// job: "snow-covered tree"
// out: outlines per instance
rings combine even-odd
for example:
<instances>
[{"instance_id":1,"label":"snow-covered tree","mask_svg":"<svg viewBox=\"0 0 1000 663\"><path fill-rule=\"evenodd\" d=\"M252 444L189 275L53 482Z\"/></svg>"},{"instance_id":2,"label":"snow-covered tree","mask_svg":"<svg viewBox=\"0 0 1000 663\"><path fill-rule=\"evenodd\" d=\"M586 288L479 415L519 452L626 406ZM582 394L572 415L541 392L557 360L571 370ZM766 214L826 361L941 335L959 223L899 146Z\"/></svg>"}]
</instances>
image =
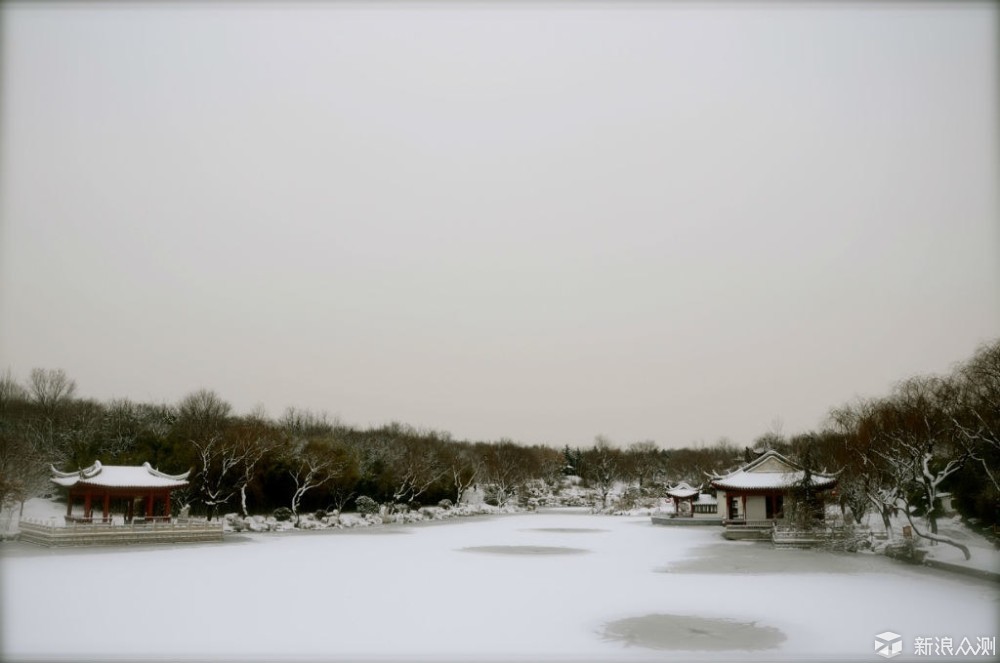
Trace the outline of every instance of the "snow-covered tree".
<instances>
[{"instance_id":1,"label":"snow-covered tree","mask_svg":"<svg viewBox=\"0 0 1000 663\"><path fill-rule=\"evenodd\" d=\"M975 456L974 451L968 439L958 434L947 412L955 395L952 384L948 380L937 378L914 378L899 385L893 398L886 401L880 410L882 433L891 444L876 450L894 471L901 484L903 500L910 500L910 492L906 488L916 488L920 491L929 532L938 535L937 517L938 497L943 483Z\"/></svg>"},{"instance_id":2,"label":"snow-covered tree","mask_svg":"<svg viewBox=\"0 0 1000 663\"><path fill-rule=\"evenodd\" d=\"M428 440L416 438L401 440L402 452L394 457L393 473L394 479L391 504L387 505L389 512L397 504L408 504L415 501L434 484L450 472L451 466L442 458L437 446Z\"/></svg>"},{"instance_id":3,"label":"snow-covered tree","mask_svg":"<svg viewBox=\"0 0 1000 663\"><path fill-rule=\"evenodd\" d=\"M196 450L199 464L197 478L200 499L205 505L208 511L208 520L212 520L216 515L220 506L228 503L237 492L241 473L240 469L250 450L235 443L221 434L218 434L191 441Z\"/></svg>"},{"instance_id":4,"label":"snow-covered tree","mask_svg":"<svg viewBox=\"0 0 1000 663\"><path fill-rule=\"evenodd\" d=\"M244 517L248 516L247 489L255 477L262 460L275 453L281 444L280 433L259 416L250 416L231 428L227 433L238 452L239 462L235 482L239 495L241 512Z\"/></svg>"},{"instance_id":5,"label":"snow-covered tree","mask_svg":"<svg viewBox=\"0 0 1000 663\"><path fill-rule=\"evenodd\" d=\"M288 467L288 473L295 485L290 504L295 521L298 522L299 507L304 496L310 491L321 486L334 479L342 471L344 464L341 452L329 439L310 440L299 438L291 441L285 453L285 461Z\"/></svg>"},{"instance_id":6,"label":"snow-covered tree","mask_svg":"<svg viewBox=\"0 0 1000 663\"><path fill-rule=\"evenodd\" d=\"M978 463L992 485L995 495L1000 497L1000 478L997 468L1000 463L1000 340L980 348L968 362L959 368L954 378L956 393L947 414L962 436L966 438L975 449L974 462Z\"/></svg>"},{"instance_id":7,"label":"snow-covered tree","mask_svg":"<svg viewBox=\"0 0 1000 663\"><path fill-rule=\"evenodd\" d=\"M953 384L943 378L914 378L899 384L890 398L866 402L836 410L832 415L848 434L848 443L857 459L853 472L862 473L862 485L871 502L876 506L889 532L889 517L901 511L910 521L917 535L934 542L948 544L960 549L968 558L969 552L966 546L939 533L937 523L938 496L944 483L976 455L967 438L959 433L947 413L950 401L954 396ZM919 527L911 520L915 509L923 510L927 529Z\"/></svg>"},{"instance_id":8,"label":"snow-covered tree","mask_svg":"<svg viewBox=\"0 0 1000 663\"><path fill-rule=\"evenodd\" d=\"M483 463L472 448L466 445L453 445L446 453L448 472L455 497L454 504L458 505L466 491L475 485L483 470Z\"/></svg>"},{"instance_id":9,"label":"snow-covered tree","mask_svg":"<svg viewBox=\"0 0 1000 663\"><path fill-rule=\"evenodd\" d=\"M621 452L611 446L610 441L603 436L596 436L594 447L584 451L581 466L582 476L589 485L595 489L600 497L602 508L606 508L608 504L608 497L615 484L622 476L622 467Z\"/></svg>"},{"instance_id":10,"label":"snow-covered tree","mask_svg":"<svg viewBox=\"0 0 1000 663\"><path fill-rule=\"evenodd\" d=\"M483 477L489 501L502 508L516 495L517 487L529 478L529 469L526 462L526 449L507 439L501 439L498 443L485 445L481 448L483 463Z\"/></svg>"}]
</instances>

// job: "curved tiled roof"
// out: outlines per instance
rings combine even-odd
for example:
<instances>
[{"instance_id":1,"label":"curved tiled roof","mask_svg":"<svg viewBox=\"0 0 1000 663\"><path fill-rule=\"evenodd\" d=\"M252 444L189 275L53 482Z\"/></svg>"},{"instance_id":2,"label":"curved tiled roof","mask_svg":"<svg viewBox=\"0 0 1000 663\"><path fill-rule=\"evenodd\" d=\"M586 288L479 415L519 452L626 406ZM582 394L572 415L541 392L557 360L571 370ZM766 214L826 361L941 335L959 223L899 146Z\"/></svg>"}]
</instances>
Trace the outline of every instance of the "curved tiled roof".
<instances>
[{"instance_id":1,"label":"curved tiled roof","mask_svg":"<svg viewBox=\"0 0 1000 663\"><path fill-rule=\"evenodd\" d=\"M715 488L725 490L761 490L790 488L803 481L805 473L803 468L774 450L769 450L750 463L726 475L712 479L710 484ZM816 472L811 472L811 484L818 489L831 488L836 485L837 479L835 475Z\"/></svg>"},{"instance_id":2,"label":"curved tiled roof","mask_svg":"<svg viewBox=\"0 0 1000 663\"><path fill-rule=\"evenodd\" d=\"M170 475L152 468L148 462L140 466L103 465L99 460L89 467L75 472L62 472L53 467L51 481L64 487L87 486L110 488L178 488L186 485L190 471L177 475Z\"/></svg>"},{"instance_id":3,"label":"curved tiled roof","mask_svg":"<svg viewBox=\"0 0 1000 663\"><path fill-rule=\"evenodd\" d=\"M694 488L685 482L682 482L666 491L667 495L681 499L685 499L699 495L700 491L700 487Z\"/></svg>"}]
</instances>

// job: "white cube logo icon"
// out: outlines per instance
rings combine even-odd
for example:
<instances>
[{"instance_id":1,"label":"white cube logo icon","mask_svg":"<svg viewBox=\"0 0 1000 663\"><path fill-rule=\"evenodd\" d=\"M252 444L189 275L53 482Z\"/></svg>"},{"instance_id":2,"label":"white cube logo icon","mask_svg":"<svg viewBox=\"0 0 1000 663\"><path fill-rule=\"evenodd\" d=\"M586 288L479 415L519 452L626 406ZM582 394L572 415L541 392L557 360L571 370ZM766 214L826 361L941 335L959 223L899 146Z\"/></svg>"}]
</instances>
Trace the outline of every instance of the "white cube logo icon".
<instances>
[{"instance_id":1,"label":"white cube logo icon","mask_svg":"<svg viewBox=\"0 0 1000 663\"><path fill-rule=\"evenodd\" d=\"M879 655L886 658L891 658L902 653L902 635L890 631L886 631L875 636L875 652Z\"/></svg>"}]
</instances>

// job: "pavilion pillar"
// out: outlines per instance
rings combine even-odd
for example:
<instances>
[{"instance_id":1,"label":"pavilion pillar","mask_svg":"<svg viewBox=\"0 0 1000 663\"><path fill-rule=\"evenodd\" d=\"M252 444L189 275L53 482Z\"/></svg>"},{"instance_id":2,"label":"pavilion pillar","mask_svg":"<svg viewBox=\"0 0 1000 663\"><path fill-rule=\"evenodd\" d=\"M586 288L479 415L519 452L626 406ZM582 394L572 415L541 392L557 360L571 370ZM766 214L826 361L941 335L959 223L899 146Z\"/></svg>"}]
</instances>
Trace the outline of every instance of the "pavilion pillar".
<instances>
[{"instance_id":1,"label":"pavilion pillar","mask_svg":"<svg viewBox=\"0 0 1000 663\"><path fill-rule=\"evenodd\" d=\"M747 501L747 496L745 493L741 495L741 513L744 521L748 520L747 519L747 509L746 505Z\"/></svg>"},{"instance_id":2,"label":"pavilion pillar","mask_svg":"<svg viewBox=\"0 0 1000 663\"><path fill-rule=\"evenodd\" d=\"M92 494L90 490L87 490L84 495L84 519L90 520L92 516Z\"/></svg>"},{"instance_id":3,"label":"pavilion pillar","mask_svg":"<svg viewBox=\"0 0 1000 663\"><path fill-rule=\"evenodd\" d=\"M171 511L170 492L168 491L165 495L165 516L167 521L169 521L171 516Z\"/></svg>"},{"instance_id":4,"label":"pavilion pillar","mask_svg":"<svg viewBox=\"0 0 1000 663\"><path fill-rule=\"evenodd\" d=\"M153 517L154 493L151 492L147 497L146 510L146 519L149 520Z\"/></svg>"},{"instance_id":5,"label":"pavilion pillar","mask_svg":"<svg viewBox=\"0 0 1000 663\"><path fill-rule=\"evenodd\" d=\"M104 495L103 504L103 516L102 521L106 523L109 521L110 503L110 493L106 492Z\"/></svg>"}]
</instances>

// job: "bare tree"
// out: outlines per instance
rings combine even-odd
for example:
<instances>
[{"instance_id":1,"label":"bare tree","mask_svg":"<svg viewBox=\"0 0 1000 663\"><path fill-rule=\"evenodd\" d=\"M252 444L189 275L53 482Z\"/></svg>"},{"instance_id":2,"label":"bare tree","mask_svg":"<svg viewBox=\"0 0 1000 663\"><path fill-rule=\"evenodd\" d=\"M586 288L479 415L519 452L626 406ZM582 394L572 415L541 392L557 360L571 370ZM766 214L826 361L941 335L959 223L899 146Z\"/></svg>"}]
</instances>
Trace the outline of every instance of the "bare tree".
<instances>
[{"instance_id":1,"label":"bare tree","mask_svg":"<svg viewBox=\"0 0 1000 663\"><path fill-rule=\"evenodd\" d=\"M215 391L200 389L185 396L177 405L177 411L178 425L196 434L210 434L219 432L224 426L230 415L232 409L230 404L222 399Z\"/></svg>"},{"instance_id":2,"label":"bare tree","mask_svg":"<svg viewBox=\"0 0 1000 663\"><path fill-rule=\"evenodd\" d=\"M622 472L628 479L636 481L640 491L648 488L650 482L663 474L665 470L665 459L655 442L649 440L632 443L622 457L623 465Z\"/></svg>"},{"instance_id":3,"label":"bare tree","mask_svg":"<svg viewBox=\"0 0 1000 663\"><path fill-rule=\"evenodd\" d=\"M502 508L515 496L517 488L528 478L524 449L507 439L502 439L498 443L483 445L483 476L490 494L497 505Z\"/></svg>"},{"instance_id":4,"label":"bare tree","mask_svg":"<svg viewBox=\"0 0 1000 663\"><path fill-rule=\"evenodd\" d=\"M331 505L328 511L335 511L338 515L343 512L346 506L357 494L351 487L352 484L333 485L329 491L331 499Z\"/></svg>"},{"instance_id":5,"label":"bare tree","mask_svg":"<svg viewBox=\"0 0 1000 663\"><path fill-rule=\"evenodd\" d=\"M979 463L992 485L995 493L1000 493L1000 478L996 473L996 463L1000 458L1000 340L978 349L974 356L958 370L954 378L956 393L948 413L949 417L963 437L977 447L974 460Z\"/></svg>"},{"instance_id":6,"label":"bare tree","mask_svg":"<svg viewBox=\"0 0 1000 663\"><path fill-rule=\"evenodd\" d=\"M217 434L191 441L197 451L199 463L198 483L201 499L208 509L208 520L212 520L217 514L219 506L226 504L237 492L241 466L250 450L233 443L221 434Z\"/></svg>"},{"instance_id":7,"label":"bare tree","mask_svg":"<svg viewBox=\"0 0 1000 663\"><path fill-rule=\"evenodd\" d=\"M223 400L215 391L201 389L184 396L176 407L177 416L175 427L180 435L187 439L194 449L198 470L195 478L199 499L206 505L209 521L216 515L219 507L227 503L236 494L239 469L247 451L226 437L226 428L231 410L231 405Z\"/></svg>"},{"instance_id":8,"label":"bare tree","mask_svg":"<svg viewBox=\"0 0 1000 663\"><path fill-rule=\"evenodd\" d=\"M8 367L0 377L0 415L5 414L14 402L21 401L26 401L28 398L28 393L17 381L13 376L10 369Z\"/></svg>"},{"instance_id":9,"label":"bare tree","mask_svg":"<svg viewBox=\"0 0 1000 663\"><path fill-rule=\"evenodd\" d=\"M306 409L287 407L277 424L291 435L299 437L316 438L334 433L341 425L337 419L331 421L327 412L316 412Z\"/></svg>"},{"instance_id":10,"label":"bare tree","mask_svg":"<svg viewBox=\"0 0 1000 663\"><path fill-rule=\"evenodd\" d=\"M464 445L452 447L448 456L448 467L455 499L454 503L457 507L460 503L465 492L475 484L483 469L482 462L473 449Z\"/></svg>"},{"instance_id":11,"label":"bare tree","mask_svg":"<svg viewBox=\"0 0 1000 663\"><path fill-rule=\"evenodd\" d=\"M608 497L615 484L621 477L622 471L621 452L613 448L607 438L599 435L595 439L595 445L591 449L584 451L582 462L582 476L590 485L596 489L601 499L602 508L607 508Z\"/></svg>"},{"instance_id":12,"label":"bare tree","mask_svg":"<svg viewBox=\"0 0 1000 663\"><path fill-rule=\"evenodd\" d=\"M30 395L33 400L42 410L46 417L50 418L54 416L59 407L71 401L76 391L76 384L74 380L69 379L62 369L46 369L34 368L29 375L28 390Z\"/></svg>"},{"instance_id":13,"label":"bare tree","mask_svg":"<svg viewBox=\"0 0 1000 663\"><path fill-rule=\"evenodd\" d=\"M25 500L37 494L48 482L48 455L35 442L30 435L25 435L24 431L10 425L1 425L0 430L0 511L6 510L12 516L14 504L20 503L22 514Z\"/></svg>"},{"instance_id":14,"label":"bare tree","mask_svg":"<svg viewBox=\"0 0 1000 663\"><path fill-rule=\"evenodd\" d=\"M871 502L877 507L887 530L891 534L890 516L902 511L917 535L936 543L944 543L960 549L968 560L969 551L966 546L938 532L936 510L941 485L975 456L966 439L960 435L947 416L948 400L955 394L950 383L940 378L914 378L899 384L890 398L835 410L832 416L849 432L848 441L858 460L855 471L865 472L860 482ZM913 495L920 495L928 530L924 532L912 522Z\"/></svg>"},{"instance_id":15,"label":"bare tree","mask_svg":"<svg viewBox=\"0 0 1000 663\"><path fill-rule=\"evenodd\" d=\"M392 435L391 431L383 429L369 431L362 437L352 439L350 445L354 448L360 477L377 495L383 498L388 497L394 490L396 480L394 473L401 464L400 460L403 453L402 447ZM377 501L383 502L384 498Z\"/></svg>"},{"instance_id":16,"label":"bare tree","mask_svg":"<svg viewBox=\"0 0 1000 663\"><path fill-rule=\"evenodd\" d=\"M407 504L413 502L434 484L448 473L450 468L442 460L434 444L426 440L412 438L405 440L403 453L397 457L393 474L396 478L391 504L387 505L390 513L396 504Z\"/></svg>"},{"instance_id":17,"label":"bare tree","mask_svg":"<svg viewBox=\"0 0 1000 663\"><path fill-rule=\"evenodd\" d=\"M292 479L295 487L291 500L291 509L297 524L299 519L298 510L304 495L311 490L321 486L336 477L343 467L342 463L333 452L329 444L319 441L311 441L300 438L292 441L287 453L286 458L289 465L288 473Z\"/></svg>"},{"instance_id":18,"label":"bare tree","mask_svg":"<svg viewBox=\"0 0 1000 663\"><path fill-rule=\"evenodd\" d=\"M865 401L860 400L854 404L833 409L830 414L830 420L834 427L844 435L847 462L840 480L844 490L859 491L880 516L888 539L893 537L891 519L897 512L897 502L899 491L895 477L890 473L884 459L884 452L878 452L879 447L889 446L889 442L881 433L877 414L879 403L873 400Z\"/></svg>"},{"instance_id":19,"label":"bare tree","mask_svg":"<svg viewBox=\"0 0 1000 663\"><path fill-rule=\"evenodd\" d=\"M727 438L723 437L710 446L689 447L671 450L669 454L669 478L674 481L685 481L692 485L699 485L708 477L717 476L746 462L736 445Z\"/></svg>"},{"instance_id":20,"label":"bare tree","mask_svg":"<svg viewBox=\"0 0 1000 663\"><path fill-rule=\"evenodd\" d=\"M948 380L937 378L915 378L904 382L896 389L896 393L881 409L882 433L891 443L887 448L875 448L896 472L900 479L920 489L923 495L927 523L931 534L938 535L937 516L938 495L942 483L974 457L974 452L967 439L959 436L946 413L949 400L955 396ZM908 493L904 490L901 494L905 500Z\"/></svg>"},{"instance_id":21,"label":"bare tree","mask_svg":"<svg viewBox=\"0 0 1000 663\"><path fill-rule=\"evenodd\" d=\"M241 513L245 517L249 516L247 501L247 489L256 476L257 469L262 460L273 453L279 448L281 441L278 431L273 430L263 418L252 416L234 426L228 431L234 446L238 451L239 464L235 480L236 489L239 493Z\"/></svg>"}]
</instances>

